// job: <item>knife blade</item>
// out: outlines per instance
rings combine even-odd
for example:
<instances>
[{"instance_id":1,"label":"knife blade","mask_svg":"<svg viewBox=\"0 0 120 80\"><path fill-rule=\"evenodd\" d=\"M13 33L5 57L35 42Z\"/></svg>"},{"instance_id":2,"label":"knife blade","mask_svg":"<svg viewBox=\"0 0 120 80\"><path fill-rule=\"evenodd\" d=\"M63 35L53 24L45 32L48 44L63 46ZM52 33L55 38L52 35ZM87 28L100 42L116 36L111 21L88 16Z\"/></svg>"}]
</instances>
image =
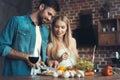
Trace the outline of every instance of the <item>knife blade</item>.
<instances>
[{"instance_id":1,"label":"knife blade","mask_svg":"<svg viewBox=\"0 0 120 80\"><path fill-rule=\"evenodd\" d=\"M44 71L51 70L52 71L56 71L58 69L50 67L41 65L39 67Z\"/></svg>"}]
</instances>

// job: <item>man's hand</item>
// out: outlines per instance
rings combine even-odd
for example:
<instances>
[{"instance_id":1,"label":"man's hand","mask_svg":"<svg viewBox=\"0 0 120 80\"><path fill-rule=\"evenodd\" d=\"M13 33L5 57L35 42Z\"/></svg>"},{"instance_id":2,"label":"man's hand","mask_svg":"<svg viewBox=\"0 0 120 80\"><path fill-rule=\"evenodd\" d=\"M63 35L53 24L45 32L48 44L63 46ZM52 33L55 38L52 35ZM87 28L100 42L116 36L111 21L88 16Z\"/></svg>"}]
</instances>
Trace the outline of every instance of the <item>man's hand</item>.
<instances>
[{"instance_id":1,"label":"man's hand","mask_svg":"<svg viewBox=\"0 0 120 80\"><path fill-rule=\"evenodd\" d=\"M44 62L40 61L38 61L34 64L30 62L29 58L28 57L27 62L30 67L34 67L36 69L40 68L39 67L39 65L46 66Z\"/></svg>"},{"instance_id":2,"label":"man's hand","mask_svg":"<svg viewBox=\"0 0 120 80\"><path fill-rule=\"evenodd\" d=\"M40 65L45 66L46 66L44 62L40 61L38 61L38 62L34 64L29 61L28 62L28 63L30 67L35 67L33 68L38 69Z\"/></svg>"}]
</instances>

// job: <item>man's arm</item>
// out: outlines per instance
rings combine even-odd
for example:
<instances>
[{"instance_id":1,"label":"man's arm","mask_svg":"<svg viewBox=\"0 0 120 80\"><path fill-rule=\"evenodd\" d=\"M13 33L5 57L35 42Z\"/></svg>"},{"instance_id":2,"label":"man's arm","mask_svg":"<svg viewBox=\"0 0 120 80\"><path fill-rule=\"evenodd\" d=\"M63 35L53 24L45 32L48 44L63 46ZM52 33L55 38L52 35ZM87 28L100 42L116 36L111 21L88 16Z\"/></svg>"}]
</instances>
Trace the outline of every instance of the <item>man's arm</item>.
<instances>
[{"instance_id":1,"label":"man's arm","mask_svg":"<svg viewBox=\"0 0 120 80\"><path fill-rule=\"evenodd\" d=\"M29 55L22 52L17 51L13 49L11 49L8 55L7 56L7 57L16 59L20 59L23 60L28 61L28 59Z\"/></svg>"}]
</instances>

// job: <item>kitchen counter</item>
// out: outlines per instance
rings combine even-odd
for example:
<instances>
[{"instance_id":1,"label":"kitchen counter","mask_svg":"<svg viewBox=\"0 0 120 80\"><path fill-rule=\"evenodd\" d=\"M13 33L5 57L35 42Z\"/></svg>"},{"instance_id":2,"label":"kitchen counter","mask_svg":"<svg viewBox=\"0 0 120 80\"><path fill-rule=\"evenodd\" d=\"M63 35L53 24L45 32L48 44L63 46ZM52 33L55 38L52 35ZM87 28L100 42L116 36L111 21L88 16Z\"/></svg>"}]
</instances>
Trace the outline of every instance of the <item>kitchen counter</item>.
<instances>
[{"instance_id":1,"label":"kitchen counter","mask_svg":"<svg viewBox=\"0 0 120 80\"><path fill-rule=\"evenodd\" d=\"M86 76L83 78L54 78L51 76L43 76L39 75L34 77L30 76L10 76L4 77L6 76L0 76L0 80L120 80L120 76L119 75L107 76L103 76L99 73L97 73L93 76Z\"/></svg>"}]
</instances>

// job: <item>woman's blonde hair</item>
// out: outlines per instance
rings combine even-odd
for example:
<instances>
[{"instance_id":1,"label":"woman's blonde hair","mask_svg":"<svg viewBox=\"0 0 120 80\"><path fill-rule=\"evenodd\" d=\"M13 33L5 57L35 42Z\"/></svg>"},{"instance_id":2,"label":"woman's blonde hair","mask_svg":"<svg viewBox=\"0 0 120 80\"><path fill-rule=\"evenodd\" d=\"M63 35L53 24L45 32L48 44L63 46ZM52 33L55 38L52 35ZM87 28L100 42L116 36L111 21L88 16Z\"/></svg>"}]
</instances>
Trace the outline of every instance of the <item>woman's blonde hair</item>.
<instances>
[{"instance_id":1,"label":"woman's blonde hair","mask_svg":"<svg viewBox=\"0 0 120 80\"><path fill-rule=\"evenodd\" d=\"M51 58L53 59L57 59L58 57L57 58L58 48L58 41L55 35L54 28L57 21L60 20L66 23L67 27L67 29L65 35L63 36L63 40L65 44L65 45L69 50L70 46L70 42L72 41L70 41L72 37L71 32L70 22L68 18L65 16L58 16L53 20L51 28L51 34L50 35L51 41L53 45L51 53Z\"/></svg>"}]
</instances>

